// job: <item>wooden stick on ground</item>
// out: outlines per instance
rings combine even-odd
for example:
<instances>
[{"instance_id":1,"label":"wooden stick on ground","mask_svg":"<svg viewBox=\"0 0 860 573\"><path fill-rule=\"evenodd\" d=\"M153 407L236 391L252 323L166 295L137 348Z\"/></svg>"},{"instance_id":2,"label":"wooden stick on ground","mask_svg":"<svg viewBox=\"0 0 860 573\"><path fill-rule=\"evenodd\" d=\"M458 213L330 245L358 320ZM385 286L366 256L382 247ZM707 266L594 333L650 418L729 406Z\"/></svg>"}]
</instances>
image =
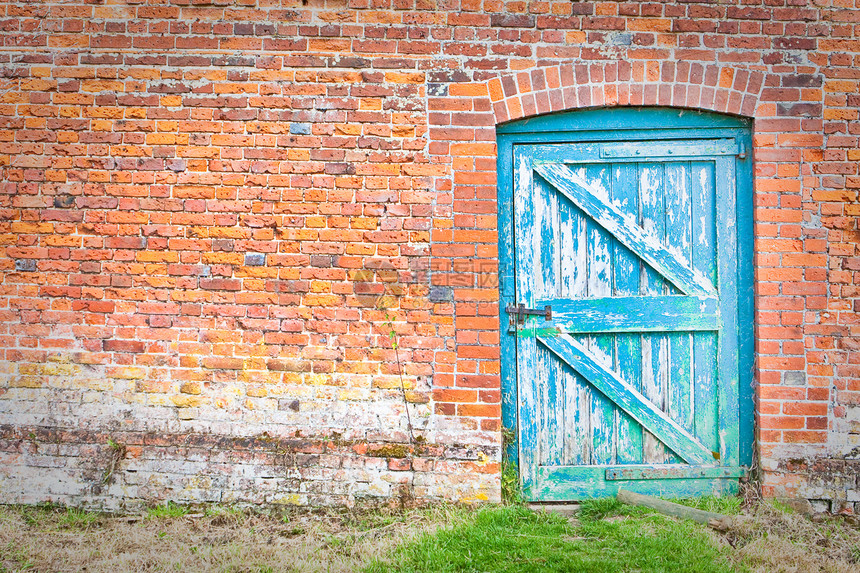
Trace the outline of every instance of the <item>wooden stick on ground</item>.
<instances>
[{"instance_id":1,"label":"wooden stick on ground","mask_svg":"<svg viewBox=\"0 0 860 573\"><path fill-rule=\"evenodd\" d=\"M711 526L716 529L725 530L731 526L731 517L716 513L696 509L663 500L652 496L644 495L620 489L617 495L618 500L627 504L648 507L666 515L688 519Z\"/></svg>"}]
</instances>

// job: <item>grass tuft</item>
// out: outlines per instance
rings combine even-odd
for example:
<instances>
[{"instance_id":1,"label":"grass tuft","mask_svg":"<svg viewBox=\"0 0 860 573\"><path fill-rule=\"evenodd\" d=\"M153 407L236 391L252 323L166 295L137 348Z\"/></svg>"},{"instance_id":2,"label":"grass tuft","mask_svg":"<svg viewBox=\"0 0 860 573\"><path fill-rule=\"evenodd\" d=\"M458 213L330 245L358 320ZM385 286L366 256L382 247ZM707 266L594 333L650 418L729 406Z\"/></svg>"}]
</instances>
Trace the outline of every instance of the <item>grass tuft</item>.
<instances>
[{"instance_id":1,"label":"grass tuft","mask_svg":"<svg viewBox=\"0 0 860 573\"><path fill-rule=\"evenodd\" d=\"M639 511L641 509L630 506L627 506L613 497L611 498L605 498L589 500L582 503L579 511L577 515L580 518L594 520L602 519L607 516L611 515L615 515L621 512Z\"/></svg>"},{"instance_id":2,"label":"grass tuft","mask_svg":"<svg viewBox=\"0 0 860 573\"><path fill-rule=\"evenodd\" d=\"M705 496L700 498L680 499L671 499L672 502L709 512L727 515L737 515L741 513L743 509L743 498L736 496L719 497L709 496Z\"/></svg>"},{"instance_id":3,"label":"grass tuft","mask_svg":"<svg viewBox=\"0 0 860 573\"><path fill-rule=\"evenodd\" d=\"M175 518L182 517L189 513L189 508L175 503L170 500L163 505L156 506L148 509L146 514L150 518Z\"/></svg>"},{"instance_id":4,"label":"grass tuft","mask_svg":"<svg viewBox=\"0 0 860 573\"><path fill-rule=\"evenodd\" d=\"M102 517L99 514L75 508L69 507L59 518L57 522L58 526L62 528L73 529L86 529L98 523Z\"/></svg>"},{"instance_id":5,"label":"grass tuft","mask_svg":"<svg viewBox=\"0 0 860 573\"><path fill-rule=\"evenodd\" d=\"M503 464L503 469L501 477L501 495L504 503L512 505L519 505L524 502L521 487L519 473L516 465L510 463L506 461Z\"/></svg>"}]
</instances>

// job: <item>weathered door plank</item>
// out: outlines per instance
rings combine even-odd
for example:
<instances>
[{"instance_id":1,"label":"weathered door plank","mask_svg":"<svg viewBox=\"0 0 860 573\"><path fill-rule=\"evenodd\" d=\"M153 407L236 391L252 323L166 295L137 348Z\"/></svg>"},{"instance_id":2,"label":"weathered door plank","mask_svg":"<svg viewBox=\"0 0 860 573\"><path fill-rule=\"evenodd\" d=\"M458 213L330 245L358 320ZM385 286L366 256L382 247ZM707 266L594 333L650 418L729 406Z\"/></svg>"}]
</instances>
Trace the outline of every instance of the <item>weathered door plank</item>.
<instances>
[{"instance_id":1,"label":"weathered door plank","mask_svg":"<svg viewBox=\"0 0 860 573\"><path fill-rule=\"evenodd\" d=\"M638 327L630 333L616 331L616 352L617 374L635 389L641 392L641 332L658 323L665 325L671 321L666 314L679 315L677 304L663 305L654 300L646 309L638 305L643 298L640 294L640 259L620 242L614 240L614 266L613 297L608 302L622 301L618 308L621 312L616 313L604 307L601 319L588 321L593 325L597 323L619 325L620 321L607 317L626 316L639 313L642 319L636 320ZM617 418L617 463L641 463L643 458L642 448L643 432L641 426L623 410L619 410ZM614 164L613 198L622 212L638 213L638 172L636 164ZM569 321L566 330L570 332L570 326L587 321L577 318ZM711 317L711 312L698 312L696 321L702 317ZM699 311L710 303L696 305Z\"/></svg>"},{"instance_id":2,"label":"weathered door plank","mask_svg":"<svg viewBox=\"0 0 860 573\"><path fill-rule=\"evenodd\" d=\"M587 242L587 296L591 299L604 299L612 296L612 236L600 226L599 222L589 220ZM615 447L615 408L610 400L600 392L592 392L590 424L592 429L592 464L604 464L613 462ZM609 203L611 196L611 174L609 165L590 165L577 171L581 174L581 178L588 181L597 200ZM595 358L610 370L614 364L613 340L611 336L600 333L586 337L587 347Z\"/></svg>"},{"instance_id":3,"label":"weathered door plank","mask_svg":"<svg viewBox=\"0 0 860 573\"><path fill-rule=\"evenodd\" d=\"M716 185L716 220L718 255L718 270L719 290L723 306L727 311L723 313L723 327L719 341L718 364L720 381L718 385L719 405L719 430L721 458L726 465L735 465L739 463L738 389L739 379L738 356L738 334L737 311L738 307L737 238L736 181L735 162L733 158L719 157L715 159Z\"/></svg>"},{"instance_id":4,"label":"weathered door plank","mask_svg":"<svg viewBox=\"0 0 860 573\"><path fill-rule=\"evenodd\" d=\"M518 456L521 479L524 491L527 496L537 480L541 456L540 428L542 423L537 413L542 411L540 371L537 356L537 342L534 336L517 336L517 369L520 382L518 386L518 413L519 425ZM531 306L534 301L534 277L537 245L540 235L532 230L530 223L534 210L532 168L527 150L517 149L514 153L514 184L517 191L514 203L514 228L516 247L516 289L518 302Z\"/></svg>"},{"instance_id":5,"label":"weathered door plank","mask_svg":"<svg viewBox=\"0 0 860 573\"><path fill-rule=\"evenodd\" d=\"M691 206L692 204L689 162L671 162L664 165L665 181L665 193L666 243L674 247L675 255L686 265L692 267L692 242L693 226ZM668 414L688 431L693 432L693 393L692 386L693 374L692 336L690 332L673 332L666 335L669 348L669 365L667 407Z\"/></svg>"},{"instance_id":6,"label":"weathered door plank","mask_svg":"<svg viewBox=\"0 0 860 573\"><path fill-rule=\"evenodd\" d=\"M558 205L559 224L558 238L559 252L564 254L560 261L560 296L564 299L580 299L586 297L587 255L587 218L578 208L565 198L559 198ZM563 457L565 465L575 465L591 463L591 429L589 424L591 404L591 390L586 382L570 368L563 368L561 374L564 386L564 427L565 445Z\"/></svg>"},{"instance_id":7,"label":"weathered door plank","mask_svg":"<svg viewBox=\"0 0 860 573\"><path fill-rule=\"evenodd\" d=\"M695 230L693 237L693 267L706 276L712 283L716 285L717 271L715 200L715 175L712 162L695 162L691 164L692 214ZM716 368L717 338L715 332L694 332L693 337L694 371L693 378L695 417L694 422L694 433L702 439L706 447L719 452L717 435L718 417L718 408Z\"/></svg>"},{"instance_id":8,"label":"weathered door plank","mask_svg":"<svg viewBox=\"0 0 860 573\"><path fill-rule=\"evenodd\" d=\"M640 224L644 231L659 238L661 244L665 233L665 215L663 177L663 165L659 163L642 163L639 168ZM668 346L665 336L658 334L646 335L642 339L642 383L643 393L657 408L664 409L668 374ZM642 265L641 292L645 295L657 296L671 292L671 288L655 270ZM667 453L662 443L649 431L643 435L643 458L644 462L659 463L667 461Z\"/></svg>"},{"instance_id":9,"label":"weathered door plank","mask_svg":"<svg viewBox=\"0 0 860 573\"><path fill-rule=\"evenodd\" d=\"M536 255L536 266L534 293L536 299L559 296L559 267L561 256L555 235L558 227L558 194L544 181L534 179L534 197L533 228L539 233L535 243ZM543 465L558 465L562 463L563 450L564 408L560 407L559 400L564 394L563 379L560 375L562 364L543 348L538 347L537 354L540 372L545 373L536 383L540 384L541 392L540 405L542 413L540 417L543 425L539 430L543 444L540 460Z\"/></svg>"}]
</instances>

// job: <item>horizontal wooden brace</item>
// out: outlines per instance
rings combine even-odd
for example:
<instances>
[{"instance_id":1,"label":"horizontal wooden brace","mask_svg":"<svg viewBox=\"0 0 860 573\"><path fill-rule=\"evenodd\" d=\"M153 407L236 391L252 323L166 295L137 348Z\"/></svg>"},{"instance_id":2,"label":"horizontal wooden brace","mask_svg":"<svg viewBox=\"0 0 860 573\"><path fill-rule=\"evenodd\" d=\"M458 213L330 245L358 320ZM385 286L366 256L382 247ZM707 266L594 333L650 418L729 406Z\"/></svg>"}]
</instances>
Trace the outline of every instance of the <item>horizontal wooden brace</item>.
<instances>
[{"instance_id":1,"label":"horizontal wooden brace","mask_svg":"<svg viewBox=\"0 0 860 573\"><path fill-rule=\"evenodd\" d=\"M538 307L551 306L553 323L540 326L554 326L563 332L572 333L654 332L717 331L721 327L718 298L712 297L669 296L635 296L583 299L551 299L538 301Z\"/></svg>"},{"instance_id":2,"label":"horizontal wooden brace","mask_svg":"<svg viewBox=\"0 0 860 573\"><path fill-rule=\"evenodd\" d=\"M738 478L748 473L745 468L728 466L724 467L713 467L686 465L646 465L610 467L605 470L605 480L640 480L663 479L730 478Z\"/></svg>"},{"instance_id":3,"label":"horizontal wooden brace","mask_svg":"<svg viewBox=\"0 0 860 573\"><path fill-rule=\"evenodd\" d=\"M706 139L693 142L632 142L608 143L601 148L600 152L601 158L624 158L693 157L723 155L734 155L738 153L738 147L734 140L728 139Z\"/></svg>"},{"instance_id":4,"label":"horizontal wooden brace","mask_svg":"<svg viewBox=\"0 0 860 573\"><path fill-rule=\"evenodd\" d=\"M616 494L622 488L644 494L665 497L697 497L705 495L723 496L736 493L739 486L738 477L727 477L680 479L657 478L653 479L606 479L607 466L540 466L537 471L536 482L532 488L524 492L526 499L539 499L543 501L564 501L611 496Z\"/></svg>"}]
</instances>

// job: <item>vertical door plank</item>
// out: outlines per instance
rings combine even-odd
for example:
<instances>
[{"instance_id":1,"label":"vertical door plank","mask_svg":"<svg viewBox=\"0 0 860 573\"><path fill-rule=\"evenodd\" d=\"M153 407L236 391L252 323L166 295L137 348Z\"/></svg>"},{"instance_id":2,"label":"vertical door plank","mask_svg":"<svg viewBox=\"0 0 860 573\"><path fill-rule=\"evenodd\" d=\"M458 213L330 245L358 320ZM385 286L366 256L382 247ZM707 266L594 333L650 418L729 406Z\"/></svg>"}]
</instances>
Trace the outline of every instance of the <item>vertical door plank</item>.
<instances>
[{"instance_id":1,"label":"vertical door plank","mask_svg":"<svg viewBox=\"0 0 860 573\"><path fill-rule=\"evenodd\" d=\"M716 334L712 332L698 332L693 335L694 371L693 381L694 393L694 434L702 444L714 451L719 451L718 426L717 422L718 406L716 383ZM709 278L712 284L716 283L716 264L717 260L716 241L714 171L712 162L692 162L691 167L693 238L693 268Z\"/></svg>"},{"instance_id":2,"label":"vertical door plank","mask_svg":"<svg viewBox=\"0 0 860 573\"><path fill-rule=\"evenodd\" d=\"M521 481L526 497L536 484L541 454L539 435L541 422L537 413L541 411L541 388L536 337L517 334L517 362L519 407L518 414L519 424L518 455ZM533 230L534 199L533 194L533 177L530 158L526 150L515 147L514 156L514 222L516 261L516 302L532 307L534 301L533 278L539 268L540 260L537 249L540 236Z\"/></svg>"},{"instance_id":3,"label":"vertical door plank","mask_svg":"<svg viewBox=\"0 0 860 573\"><path fill-rule=\"evenodd\" d=\"M517 374L515 361L516 353L516 335L509 331L505 309L509 304L513 304L516 290L515 279L515 264L516 260L513 230L514 223L513 210L513 144L509 141L499 140L497 161L499 190L498 198L499 274L499 323L500 349L502 426L505 430L503 434L503 456L506 461L517 461L516 445L519 439L515 432L517 425Z\"/></svg>"},{"instance_id":4,"label":"vertical door plank","mask_svg":"<svg viewBox=\"0 0 860 573\"><path fill-rule=\"evenodd\" d=\"M558 201L558 194L551 186L539 178L533 178L534 197L534 229L538 237L536 254L539 258L539 264L535 270L535 299L555 298L559 296L559 267L561 259L557 236L559 222L557 205ZM544 465L560 465L564 447L563 441L564 421L564 401L563 380L560 375L562 367L559 361L544 349L539 347L538 354L538 380L541 387L541 416L543 423L539 438L543 444L540 461ZM528 320L534 324L535 328L541 328L543 319L539 317L532 317Z\"/></svg>"},{"instance_id":5,"label":"vertical door plank","mask_svg":"<svg viewBox=\"0 0 860 573\"><path fill-rule=\"evenodd\" d=\"M688 162L673 162L664 164L665 178L666 237L666 245L676 257L690 265L692 261L692 228L690 166ZM667 342L669 346L669 366L667 408L667 414L684 428L692 432L693 428L692 351L692 333L676 332L667 335Z\"/></svg>"},{"instance_id":6,"label":"vertical door plank","mask_svg":"<svg viewBox=\"0 0 860 573\"><path fill-rule=\"evenodd\" d=\"M660 237L665 237L664 175L662 163L641 163L639 169L639 188L641 227ZM643 394L661 410L665 410L665 392L668 362L668 347L665 335L653 334L642 336L642 384ZM666 292L668 285L653 269L641 263L641 291L643 295L661 295ZM650 432L643 432L643 462L648 463L665 463L667 455L664 446Z\"/></svg>"},{"instance_id":7,"label":"vertical door plank","mask_svg":"<svg viewBox=\"0 0 860 573\"><path fill-rule=\"evenodd\" d=\"M587 227L585 215L566 198L559 195L557 208L559 217L558 236L559 250L561 258L559 269L560 297L569 299L584 298L586 294L587 260ZM567 465L584 465L589 463L591 446L590 413L591 391L588 384L583 380L571 368L563 367L561 374L564 392L564 432L565 443L562 464Z\"/></svg>"},{"instance_id":8,"label":"vertical door plank","mask_svg":"<svg viewBox=\"0 0 860 573\"><path fill-rule=\"evenodd\" d=\"M738 345L738 284L737 267L738 263L736 193L736 158L723 156L715 159L715 169L719 176L715 178L717 213L716 219L718 254L718 273L722 327L719 334L718 373L720 454L723 465L735 465L739 464L739 425L738 402L739 378Z\"/></svg>"},{"instance_id":9,"label":"vertical door plank","mask_svg":"<svg viewBox=\"0 0 860 573\"><path fill-rule=\"evenodd\" d=\"M587 263L588 275L587 294L588 298L612 297L612 236L592 220L588 220L588 243ZM591 413L592 443L592 464L607 464L612 462L614 457L615 408L611 402L599 392L592 390ZM610 199L612 182L610 165L590 165L585 170L587 179L606 201ZM612 335L599 335L588 336L588 348L612 370L614 364L614 343Z\"/></svg>"},{"instance_id":10,"label":"vertical door plank","mask_svg":"<svg viewBox=\"0 0 860 573\"><path fill-rule=\"evenodd\" d=\"M640 291L640 260L617 240L613 240L613 261L614 267L613 296L637 296ZM618 374L634 388L641 391L641 336L637 334L618 334L616 338L616 358ZM637 167L632 163L620 163L613 166L612 198L624 213L638 215L639 207ZM641 426L627 414L619 410L617 417L617 463L643 463L642 446L643 435Z\"/></svg>"}]
</instances>

